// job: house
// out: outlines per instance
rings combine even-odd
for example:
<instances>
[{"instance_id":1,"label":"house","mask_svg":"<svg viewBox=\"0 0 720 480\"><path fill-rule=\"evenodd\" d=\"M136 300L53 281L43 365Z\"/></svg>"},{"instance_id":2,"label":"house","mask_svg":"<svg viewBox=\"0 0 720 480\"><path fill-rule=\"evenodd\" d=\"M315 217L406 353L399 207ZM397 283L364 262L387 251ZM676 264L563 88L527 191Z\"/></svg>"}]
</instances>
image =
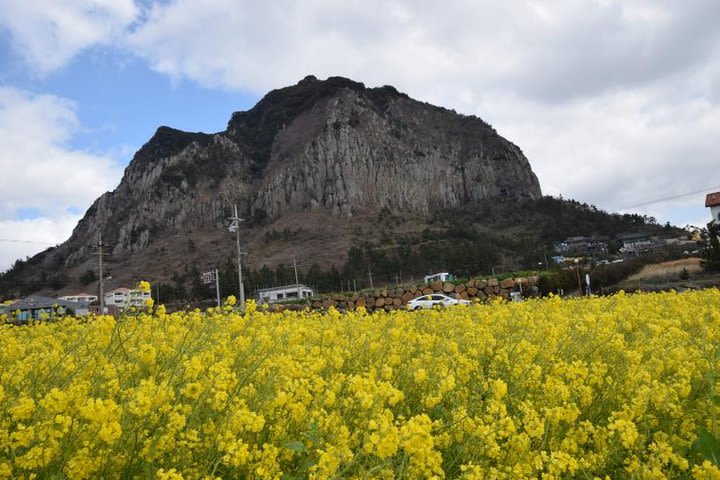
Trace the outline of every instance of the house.
<instances>
[{"instance_id":1,"label":"house","mask_svg":"<svg viewBox=\"0 0 720 480\"><path fill-rule=\"evenodd\" d=\"M424 277L425 283L428 284L438 281L444 282L449 281L455 280L455 276L450 274L447 272L435 273L437 274L429 275Z\"/></svg>"},{"instance_id":2,"label":"house","mask_svg":"<svg viewBox=\"0 0 720 480\"><path fill-rule=\"evenodd\" d=\"M705 203L705 207L710 208L712 218L712 222L716 224L720 224L720 192L713 193L707 194Z\"/></svg>"},{"instance_id":3,"label":"house","mask_svg":"<svg viewBox=\"0 0 720 480\"><path fill-rule=\"evenodd\" d=\"M9 321L17 323L26 323L32 320L52 319L58 316L64 316L68 315L81 316L87 315L89 310L89 304L85 302L73 302L40 296L31 296L17 301L5 307Z\"/></svg>"},{"instance_id":4,"label":"house","mask_svg":"<svg viewBox=\"0 0 720 480\"><path fill-rule=\"evenodd\" d=\"M62 296L57 299L72 302L81 302L92 303L97 302L98 298L97 295L87 294L89 293L78 293L77 294Z\"/></svg>"},{"instance_id":5,"label":"house","mask_svg":"<svg viewBox=\"0 0 720 480\"><path fill-rule=\"evenodd\" d=\"M577 236L569 237L561 242L556 242L553 246L554 251L559 254L588 255L607 253L607 245L608 237L606 236L594 235L592 236Z\"/></svg>"},{"instance_id":6,"label":"house","mask_svg":"<svg viewBox=\"0 0 720 480\"><path fill-rule=\"evenodd\" d=\"M294 284L257 290L257 297L259 302L271 304L288 300L313 297L316 293L311 288L301 284Z\"/></svg>"},{"instance_id":7,"label":"house","mask_svg":"<svg viewBox=\"0 0 720 480\"><path fill-rule=\"evenodd\" d=\"M620 251L621 253L634 254L641 253L647 251L652 250L657 246L657 242L655 238L649 234L641 233L634 234L628 234L618 235L617 239L621 246Z\"/></svg>"},{"instance_id":8,"label":"house","mask_svg":"<svg viewBox=\"0 0 720 480\"><path fill-rule=\"evenodd\" d=\"M106 306L129 307L129 306L136 307L143 307L146 305L146 301L152 297L150 292L137 289L130 289L121 287L107 293L104 297Z\"/></svg>"}]
</instances>

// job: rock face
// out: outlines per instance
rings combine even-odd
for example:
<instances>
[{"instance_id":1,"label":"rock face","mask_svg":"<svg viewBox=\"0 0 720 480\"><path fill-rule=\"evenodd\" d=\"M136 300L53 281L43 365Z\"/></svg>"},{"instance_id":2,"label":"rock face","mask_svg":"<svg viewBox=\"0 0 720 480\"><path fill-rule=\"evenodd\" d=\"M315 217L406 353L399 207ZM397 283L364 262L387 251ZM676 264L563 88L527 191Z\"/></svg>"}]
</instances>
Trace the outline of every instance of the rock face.
<instances>
[{"instance_id":1,"label":"rock face","mask_svg":"<svg viewBox=\"0 0 720 480\"><path fill-rule=\"evenodd\" d=\"M351 216L358 211L389 209L393 211L426 214L441 209L458 207L477 200L496 197L537 198L542 194L536 177L520 149L497 134L493 128L478 118L461 114L414 100L390 87L374 88L337 76L323 81L310 76L293 86L271 91L252 110L234 113L225 131L213 134L181 132L164 126L135 154L116 190L99 197L76 227L70 239L54 252L66 267L88 259L88 244L96 240L100 232L115 256L140 252L158 238L187 227L220 226L234 204L238 205L242 216L251 221L274 219L291 212L325 209L338 216Z\"/></svg>"}]
</instances>

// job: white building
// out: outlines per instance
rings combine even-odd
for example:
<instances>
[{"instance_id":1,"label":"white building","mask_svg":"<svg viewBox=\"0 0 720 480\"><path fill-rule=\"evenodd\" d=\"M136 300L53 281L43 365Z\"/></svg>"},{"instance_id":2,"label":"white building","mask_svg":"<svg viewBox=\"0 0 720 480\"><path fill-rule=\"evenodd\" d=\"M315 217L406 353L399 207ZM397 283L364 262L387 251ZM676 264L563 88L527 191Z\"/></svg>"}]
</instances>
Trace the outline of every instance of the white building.
<instances>
[{"instance_id":1,"label":"white building","mask_svg":"<svg viewBox=\"0 0 720 480\"><path fill-rule=\"evenodd\" d=\"M315 293L311 288L301 284L289 285L257 290L257 294L259 303L266 303L270 304L283 301L296 299L313 297Z\"/></svg>"},{"instance_id":2,"label":"white building","mask_svg":"<svg viewBox=\"0 0 720 480\"><path fill-rule=\"evenodd\" d=\"M428 284L438 281L444 282L454 280L455 276L450 274L446 272L439 273L427 276L424 277L425 283Z\"/></svg>"},{"instance_id":3,"label":"white building","mask_svg":"<svg viewBox=\"0 0 720 480\"><path fill-rule=\"evenodd\" d=\"M711 215L713 220L716 224L720 224L720 192L714 192L716 193L711 193L706 196L705 206L710 208Z\"/></svg>"},{"instance_id":4,"label":"white building","mask_svg":"<svg viewBox=\"0 0 720 480\"><path fill-rule=\"evenodd\" d=\"M72 302L85 302L89 304L97 301L98 299L97 295L88 294L83 292L84 293L79 293L72 295L68 295L60 297L57 299Z\"/></svg>"},{"instance_id":5,"label":"white building","mask_svg":"<svg viewBox=\"0 0 720 480\"><path fill-rule=\"evenodd\" d=\"M139 307L145 306L147 300L151 298L151 293L148 291L143 291L138 289L118 288L105 294L105 305L109 306L126 307L130 306Z\"/></svg>"}]
</instances>

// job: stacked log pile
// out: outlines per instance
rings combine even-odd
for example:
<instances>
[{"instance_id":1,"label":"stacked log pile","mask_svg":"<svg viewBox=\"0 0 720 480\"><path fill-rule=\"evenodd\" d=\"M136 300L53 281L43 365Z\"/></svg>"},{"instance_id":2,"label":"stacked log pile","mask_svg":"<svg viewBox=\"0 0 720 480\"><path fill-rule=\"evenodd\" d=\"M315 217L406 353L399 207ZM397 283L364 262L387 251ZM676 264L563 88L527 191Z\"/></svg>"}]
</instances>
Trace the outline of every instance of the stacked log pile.
<instances>
[{"instance_id":1,"label":"stacked log pile","mask_svg":"<svg viewBox=\"0 0 720 480\"><path fill-rule=\"evenodd\" d=\"M420 296L436 293L442 293L459 299L472 300L476 299L481 302L487 302L497 297L508 299L512 291L521 291L527 296L537 295L537 277L518 277L499 280L497 278L473 279L457 285L449 282L437 282L427 285L419 285L400 288L386 288L356 292L349 295L337 294L315 297L310 301L310 307L314 309L326 309L332 307L341 310L350 310L363 307L369 311L380 309L388 311L405 307L411 300Z\"/></svg>"}]
</instances>

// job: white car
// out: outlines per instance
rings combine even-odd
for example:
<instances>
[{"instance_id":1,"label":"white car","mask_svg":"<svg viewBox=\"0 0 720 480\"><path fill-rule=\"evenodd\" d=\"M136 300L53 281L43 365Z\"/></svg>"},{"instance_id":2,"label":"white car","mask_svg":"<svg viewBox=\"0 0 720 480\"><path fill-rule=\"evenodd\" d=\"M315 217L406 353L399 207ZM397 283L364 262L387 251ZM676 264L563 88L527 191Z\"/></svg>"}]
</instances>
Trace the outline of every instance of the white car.
<instances>
[{"instance_id":1,"label":"white car","mask_svg":"<svg viewBox=\"0 0 720 480\"><path fill-rule=\"evenodd\" d=\"M471 302L467 300L453 298L439 293L435 293L433 294L423 295L412 300L407 304L407 310L429 309L436 305L440 306L465 305L470 305Z\"/></svg>"}]
</instances>

